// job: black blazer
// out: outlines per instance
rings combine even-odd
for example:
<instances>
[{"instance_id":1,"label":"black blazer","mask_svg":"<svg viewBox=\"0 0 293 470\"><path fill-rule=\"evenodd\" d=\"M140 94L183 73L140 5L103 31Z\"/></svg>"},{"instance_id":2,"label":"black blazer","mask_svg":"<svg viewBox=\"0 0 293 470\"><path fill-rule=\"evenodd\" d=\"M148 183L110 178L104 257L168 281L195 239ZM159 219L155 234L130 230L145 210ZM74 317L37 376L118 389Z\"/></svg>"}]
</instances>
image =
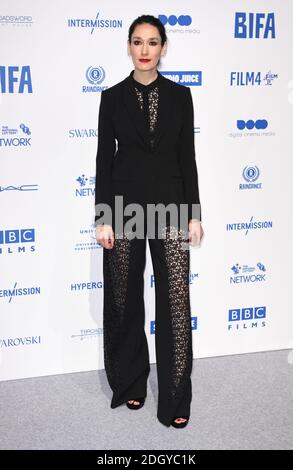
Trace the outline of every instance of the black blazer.
<instances>
[{"instance_id":1,"label":"black blazer","mask_svg":"<svg viewBox=\"0 0 293 470\"><path fill-rule=\"evenodd\" d=\"M133 70L124 80L102 92L99 111L98 134L98 146L96 160L96 173L95 204L108 203L114 211L114 195L123 195L124 206L135 201L145 207L145 203L166 204L173 203L177 204L188 203L188 219L197 218L201 220L201 216L197 168L195 159L194 138L194 117L192 96L189 88L175 83L159 73L159 99L154 148L150 146L150 135L144 115L141 111L131 77ZM192 211L192 204L196 204L194 213ZM96 214L95 220L97 225L99 218Z\"/></svg>"}]
</instances>

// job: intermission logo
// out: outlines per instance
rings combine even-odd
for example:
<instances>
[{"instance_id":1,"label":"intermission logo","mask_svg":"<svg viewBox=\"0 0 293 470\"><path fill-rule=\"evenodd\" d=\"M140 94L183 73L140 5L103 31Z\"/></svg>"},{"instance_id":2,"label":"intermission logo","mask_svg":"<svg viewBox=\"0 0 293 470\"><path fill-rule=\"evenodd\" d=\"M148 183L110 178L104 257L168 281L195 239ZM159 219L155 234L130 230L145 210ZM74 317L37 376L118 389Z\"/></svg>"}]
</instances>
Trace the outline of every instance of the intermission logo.
<instances>
[{"instance_id":1,"label":"intermission logo","mask_svg":"<svg viewBox=\"0 0 293 470\"><path fill-rule=\"evenodd\" d=\"M262 328L267 326L266 321L266 308L264 305L259 307L248 307L232 309L229 309L228 314L228 331L233 331L251 329L257 329Z\"/></svg>"},{"instance_id":2,"label":"intermission logo","mask_svg":"<svg viewBox=\"0 0 293 470\"><path fill-rule=\"evenodd\" d=\"M95 194L95 177L93 176L86 177L83 173L76 180L78 184L78 188L76 188L75 193L76 197L81 197L94 196Z\"/></svg>"},{"instance_id":3,"label":"intermission logo","mask_svg":"<svg viewBox=\"0 0 293 470\"><path fill-rule=\"evenodd\" d=\"M233 138L262 137L273 137L277 134L274 132L269 130L265 130L268 128L268 121L265 119L247 119L249 120L238 119L236 122L236 126L239 131L229 133L229 137Z\"/></svg>"},{"instance_id":4,"label":"intermission logo","mask_svg":"<svg viewBox=\"0 0 293 470\"><path fill-rule=\"evenodd\" d=\"M0 288L0 299L3 300L1 299L7 300L9 304L13 298L17 297L27 296L34 295L39 295L41 292L40 286L36 287L17 287L17 282L15 282L13 287L12 288L4 289Z\"/></svg>"},{"instance_id":5,"label":"intermission logo","mask_svg":"<svg viewBox=\"0 0 293 470\"><path fill-rule=\"evenodd\" d=\"M193 330L197 330L198 328L198 317L191 317L191 329ZM153 319L153 321L150 321L150 333L151 335L156 333L155 330L156 323Z\"/></svg>"},{"instance_id":6,"label":"intermission logo","mask_svg":"<svg viewBox=\"0 0 293 470\"><path fill-rule=\"evenodd\" d=\"M94 250L102 248L102 246L97 242L95 234L96 232L95 228L95 224L93 223L90 228L81 228L79 231L79 237L74 246L74 251L81 251Z\"/></svg>"},{"instance_id":7,"label":"intermission logo","mask_svg":"<svg viewBox=\"0 0 293 470\"><path fill-rule=\"evenodd\" d=\"M247 166L243 169L242 174L243 179L247 182L245 183L239 183L239 190L262 189L262 183L258 181L259 182L255 182L259 179L260 173L258 166L254 165L256 166Z\"/></svg>"},{"instance_id":8,"label":"intermission logo","mask_svg":"<svg viewBox=\"0 0 293 470\"><path fill-rule=\"evenodd\" d=\"M1 125L0 130L0 147L31 147L31 130L26 124L22 123L16 127L10 127L6 125Z\"/></svg>"},{"instance_id":9,"label":"intermission logo","mask_svg":"<svg viewBox=\"0 0 293 470\"><path fill-rule=\"evenodd\" d=\"M86 328L84 329L80 329L79 333L75 334L72 334L71 337L73 339L79 339L80 341L89 340L93 338L97 338L98 337L103 336L103 328Z\"/></svg>"},{"instance_id":10,"label":"intermission logo","mask_svg":"<svg viewBox=\"0 0 293 470\"><path fill-rule=\"evenodd\" d=\"M70 288L71 291L74 292L79 292L92 290L99 289L103 288L103 283L102 281L94 282L91 281L87 282L83 282L75 283L71 283Z\"/></svg>"},{"instance_id":11,"label":"intermission logo","mask_svg":"<svg viewBox=\"0 0 293 470\"><path fill-rule=\"evenodd\" d=\"M270 69L267 73L257 72L246 72L234 71L230 73L230 86L259 86L263 85L267 86L271 86L276 78L278 78L278 74L272 73Z\"/></svg>"},{"instance_id":12,"label":"intermission logo","mask_svg":"<svg viewBox=\"0 0 293 470\"><path fill-rule=\"evenodd\" d=\"M178 16L173 14L169 15L159 14L158 18L165 27L167 33L174 33L172 34L179 33L200 34L200 29L192 27L192 17L189 15L178 15Z\"/></svg>"},{"instance_id":13,"label":"intermission logo","mask_svg":"<svg viewBox=\"0 0 293 470\"><path fill-rule=\"evenodd\" d=\"M88 129L84 128L79 128L81 129L70 129L68 132L68 137L71 139L82 139L95 138L95 140L98 136L98 130L89 128Z\"/></svg>"},{"instance_id":14,"label":"intermission logo","mask_svg":"<svg viewBox=\"0 0 293 470\"><path fill-rule=\"evenodd\" d=\"M4 26L23 27L29 27L33 24L33 20L32 16L24 16L20 15L18 16L6 15L4 16L0 15L0 26Z\"/></svg>"},{"instance_id":15,"label":"intermission logo","mask_svg":"<svg viewBox=\"0 0 293 470\"><path fill-rule=\"evenodd\" d=\"M202 86L202 72L200 71L160 71L161 75L165 77L178 84L186 86Z\"/></svg>"},{"instance_id":16,"label":"intermission logo","mask_svg":"<svg viewBox=\"0 0 293 470\"><path fill-rule=\"evenodd\" d=\"M100 12L98 12L95 18L75 18L67 20L67 26L70 28L81 28L86 30L90 30L91 35L97 29L113 29L122 28L123 24L122 19L112 18L110 19L100 18Z\"/></svg>"},{"instance_id":17,"label":"intermission logo","mask_svg":"<svg viewBox=\"0 0 293 470\"><path fill-rule=\"evenodd\" d=\"M244 264L245 265L241 265L237 263L230 268L234 275L231 275L229 280L230 284L256 283L261 283L266 281L266 268L263 263L259 262L257 264L252 266Z\"/></svg>"},{"instance_id":18,"label":"intermission logo","mask_svg":"<svg viewBox=\"0 0 293 470\"><path fill-rule=\"evenodd\" d=\"M274 223L270 220L257 221L253 221L253 217L252 215L249 222L245 222L229 223L226 224L226 231L244 231L246 236L250 230L262 230L271 229Z\"/></svg>"},{"instance_id":19,"label":"intermission logo","mask_svg":"<svg viewBox=\"0 0 293 470\"><path fill-rule=\"evenodd\" d=\"M6 253L9 254L16 254L28 252L35 252L35 229L31 228L26 229L20 229L0 230L0 254Z\"/></svg>"},{"instance_id":20,"label":"intermission logo","mask_svg":"<svg viewBox=\"0 0 293 470\"><path fill-rule=\"evenodd\" d=\"M31 71L29 65L23 66L4 66L0 65L0 92L3 94L7 93L14 94L33 93L32 84Z\"/></svg>"},{"instance_id":21,"label":"intermission logo","mask_svg":"<svg viewBox=\"0 0 293 470\"><path fill-rule=\"evenodd\" d=\"M3 348L17 347L30 346L34 346L38 344L41 344L41 337L40 335L38 336L28 336L24 337L6 338L0 338L0 349Z\"/></svg>"},{"instance_id":22,"label":"intermission logo","mask_svg":"<svg viewBox=\"0 0 293 470\"><path fill-rule=\"evenodd\" d=\"M189 284L192 285L194 284L197 279L198 281L199 275L198 273L191 273L190 271L189 276ZM155 278L154 274L151 274L150 277L150 286L152 289L155 285Z\"/></svg>"},{"instance_id":23,"label":"intermission logo","mask_svg":"<svg viewBox=\"0 0 293 470\"><path fill-rule=\"evenodd\" d=\"M99 93L108 88L108 86L103 85L102 87L101 84L104 81L105 77L105 71L102 66L95 67L91 67L93 66L87 68L86 73L86 78L89 85L86 85L82 86L82 92L85 93Z\"/></svg>"},{"instance_id":24,"label":"intermission logo","mask_svg":"<svg viewBox=\"0 0 293 470\"><path fill-rule=\"evenodd\" d=\"M234 33L234 37L240 39L276 39L275 21L275 17L274 13L256 13L236 12L235 15Z\"/></svg>"},{"instance_id":25,"label":"intermission logo","mask_svg":"<svg viewBox=\"0 0 293 470\"><path fill-rule=\"evenodd\" d=\"M37 191L38 189L38 184L23 184L19 185L0 185L0 193L11 191L17 191L21 192L30 191Z\"/></svg>"}]
</instances>

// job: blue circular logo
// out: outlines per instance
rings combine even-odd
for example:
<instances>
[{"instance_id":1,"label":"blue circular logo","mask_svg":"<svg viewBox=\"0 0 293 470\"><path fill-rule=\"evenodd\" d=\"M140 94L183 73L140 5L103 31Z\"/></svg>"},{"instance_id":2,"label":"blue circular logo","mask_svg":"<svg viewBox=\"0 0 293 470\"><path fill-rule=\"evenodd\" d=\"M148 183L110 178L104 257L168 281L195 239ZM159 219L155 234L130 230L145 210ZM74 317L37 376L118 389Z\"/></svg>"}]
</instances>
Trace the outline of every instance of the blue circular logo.
<instances>
[{"instance_id":1,"label":"blue circular logo","mask_svg":"<svg viewBox=\"0 0 293 470\"><path fill-rule=\"evenodd\" d=\"M105 72L103 68L101 66L99 67L89 67L86 72L86 77L89 83L96 85L100 83L104 80L105 76Z\"/></svg>"}]
</instances>

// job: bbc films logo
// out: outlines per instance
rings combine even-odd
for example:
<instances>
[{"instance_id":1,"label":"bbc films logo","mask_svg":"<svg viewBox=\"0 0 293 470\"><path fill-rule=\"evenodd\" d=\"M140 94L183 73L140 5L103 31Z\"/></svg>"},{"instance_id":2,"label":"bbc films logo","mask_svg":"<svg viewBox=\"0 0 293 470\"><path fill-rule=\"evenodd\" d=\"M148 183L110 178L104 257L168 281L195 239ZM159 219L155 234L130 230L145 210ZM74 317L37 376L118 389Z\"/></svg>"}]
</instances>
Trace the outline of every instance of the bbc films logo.
<instances>
[{"instance_id":1,"label":"bbc films logo","mask_svg":"<svg viewBox=\"0 0 293 470\"><path fill-rule=\"evenodd\" d=\"M266 320L267 316L265 306L261 306L257 307L247 307L241 308L229 309L228 314L228 331L242 331L255 329L259 329L263 328L267 326Z\"/></svg>"},{"instance_id":2,"label":"bbc films logo","mask_svg":"<svg viewBox=\"0 0 293 470\"><path fill-rule=\"evenodd\" d=\"M28 253L33 253L36 251L35 242L35 228L27 228L25 229L18 229L0 230L0 255L7 254L12 255Z\"/></svg>"}]
</instances>

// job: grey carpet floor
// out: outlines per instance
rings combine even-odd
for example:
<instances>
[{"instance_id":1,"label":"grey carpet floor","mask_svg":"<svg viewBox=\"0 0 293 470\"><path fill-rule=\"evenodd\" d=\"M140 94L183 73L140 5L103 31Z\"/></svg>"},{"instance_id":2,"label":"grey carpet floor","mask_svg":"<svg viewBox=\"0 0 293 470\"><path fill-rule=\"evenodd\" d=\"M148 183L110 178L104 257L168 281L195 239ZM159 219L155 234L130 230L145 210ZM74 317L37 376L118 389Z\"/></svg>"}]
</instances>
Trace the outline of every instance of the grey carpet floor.
<instances>
[{"instance_id":1,"label":"grey carpet floor","mask_svg":"<svg viewBox=\"0 0 293 470\"><path fill-rule=\"evenodd\" d=\"M0 449L91 449L96 450L125 449L151 450L250 449L293 449L293 366L289 350L283 350L194 360L192 376L193 389L192 412L189 425L183 429L168 428L160 423L156 418L157 395L156 364L152 365L148 385L148 395L144 408L133 412L124 405L112 410L110 406L111 393L104 371L97 371L0 382Z\"/></svg>"}]
</instances>

